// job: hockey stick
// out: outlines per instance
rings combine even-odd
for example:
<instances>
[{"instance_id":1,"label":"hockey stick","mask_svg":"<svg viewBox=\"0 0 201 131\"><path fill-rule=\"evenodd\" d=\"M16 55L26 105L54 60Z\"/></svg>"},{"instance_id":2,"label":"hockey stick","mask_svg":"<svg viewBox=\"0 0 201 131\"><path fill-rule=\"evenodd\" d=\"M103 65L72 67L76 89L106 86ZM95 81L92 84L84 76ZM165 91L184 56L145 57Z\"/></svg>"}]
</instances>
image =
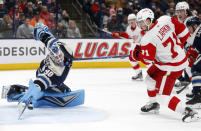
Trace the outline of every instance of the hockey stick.
<instances>
[{"instance_id":1,"label":"hockey stick","mask_svg":"<svg viewBox=\"0 0 201 131\"><path fill-rule=\"evenodd\" d=\"M71 59L75 61L86 60L90 60L101 59L105 59L118 58L122 58L129 57L129 55L114 56L99 57L84 58L80 58L74 57L66 50L63 44L64 43L59 43L59 44L61 50L64 54L65 57L66 55L66 57Z\"/></svg>"},{"instance_id":2,"label":"hockey stick","mask_svg":"<svg viewBox=\"0 0 201 131\"><path fill-rule=\"evenodd\" d=\"M181 88L181 89L175 92L178 94L179 94L191 84L189 82L189 84Z\"/></svg>"},{"instance_id":3,"label":"hockey stick","mask_svg":"<svg viewBox=\"0 0 201 131\"><path fill-rule=\"evenodd\" d=\"M18 114L18 119L19 121L21 117L26 109L27 109L31 102L32 101L32 97L29 98L27 104L26 102L24 107L23 103L24 104L23 102L19 102L18 104L18 108L19 116Z\"/></svg>"},{"instance_id":4,"label":"hockey stick","mask_svg":"<svg viewBox=\"0 0 201 131\"><path fill-rule=\"evenodd\" d=\"M75 61L86 60L92 60L101 59L105 59L118 58L122 58L129 57L129 55L123 55L121 56L110 56L102 57L98 57L84 58L79 58L73 57L74 62Z\"/></svg>"},{"instance_id":5,"label":"hockey stick","mask_svg":"<svg viewBox=\"0 0 201 131\"><path fill-rule=\"evenodd\" d=\"M99 28L95 26L93 27L97 29L98 29L98 30L106 33L112 35L112 32ZM119 36L118 37L122 39L128 39L120 36Z\"/></svg>"}]
</instances>

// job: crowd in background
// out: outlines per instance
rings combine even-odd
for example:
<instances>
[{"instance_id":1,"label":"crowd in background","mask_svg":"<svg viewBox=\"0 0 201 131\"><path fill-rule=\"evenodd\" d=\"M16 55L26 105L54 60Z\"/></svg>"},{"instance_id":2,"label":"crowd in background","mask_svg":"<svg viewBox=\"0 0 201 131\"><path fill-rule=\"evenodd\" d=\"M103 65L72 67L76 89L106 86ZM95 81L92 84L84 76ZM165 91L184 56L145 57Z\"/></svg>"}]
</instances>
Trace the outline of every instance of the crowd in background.
<instances>
[{"instance_id":1,"label":"crowd in background","mask_svg":"<svg viewBox=\"0 0 201 131\"><path fill-rule=\"evenodd\" d=\"M143 8L148 8L152 9L155 14L155 18L157 18L163 15L168 15L172 17L175 16L175 7L176 3L180 1L184 1L188 2L191 10L193 14L199 16L201 19L201 0L100 0L79 0L82 1L82 2L84 9L91 17L100 28L101 24L103 28L106 27L109 31L113 32L114 31L125 31L125 30L127 26L127 16L132 13L137 14L138 11ZM100 7L100 3L101 1L101 5ZM102 23L99 22L103 21L102 22Z\"/></svg>"},{"instance_id":2,"label":"crowd in background","mask_svg":"<svg viewBox=\"0 0 201 131\"><path fill-rule=\"evenodd\" d=\"M71 20L69 15L66 10L62 10L59 5L58 8L58 18L57 29L56 26L56 0L15 0L15 3L13 3L13 0L0 0L0 38L33 38L33 29L36 23L42 23L48 26L51 31L56 36L60 38L70 38L81 37L80 31L79 30L76 25L75 21Z\"/></svg>"},{"instance_id":3,"label":"crowd in background","mask_svg":"<svg viewBox=\"0 0 201 131\"><path fill-rule=\"evenodd\" d=\"M74 20L71 20L67 10L62 9L58 5L58 19L56 19L56 0L15 0L15 4L12 0L0 0L0 38L32 38L33 28L37 22L43 23L49 27L53 34L60 38L81 38L81 33ZM175 6L177 2L183 0L78 0L83 6L83 11L89 14L91 19L98 27L105 28L112 32L115 31L125 31L128 24L127 20L127 16L131 13L137 14L139 10L146 7L152 9L155 14L155 18L164 15L175 16ZM193 14L199 16L201 19L201 0L186 0L189 4L191 10Z\"/></svg>"}]
</instances>

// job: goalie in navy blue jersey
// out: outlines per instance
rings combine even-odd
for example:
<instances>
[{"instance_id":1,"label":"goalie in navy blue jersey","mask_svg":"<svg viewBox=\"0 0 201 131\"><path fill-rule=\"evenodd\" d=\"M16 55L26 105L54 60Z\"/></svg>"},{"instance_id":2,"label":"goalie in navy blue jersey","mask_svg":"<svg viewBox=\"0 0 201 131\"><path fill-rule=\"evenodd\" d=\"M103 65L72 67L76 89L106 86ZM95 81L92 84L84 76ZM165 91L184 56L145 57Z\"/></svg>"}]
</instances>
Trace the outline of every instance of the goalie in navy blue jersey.
<instances>
[{"instance_id":1,"label":"goalie in navy blue jersey","mask_svg":"<svg viewBox=\"0 0 201 131\"><path fill-rule=\"evenodd\" d=\"M72 91L68 86L64 84L66 78L72 65L73 57L73 53L69 47L64 43L54 37L49 30L48 27L38 23L34 29L34 36L35 40L39 40L44 43L49 52L49 53L45 59L41 61L40 66L36 72L36 77L34 81L30 80L28 87L21 85L17 85L4 86L2 92L2 98L6 98L10 102L19 102L28 103L30 98L32 103L34 107L49 106L54 106L67 107L79 105L84 103L84 90Z\"/></svg>"}]
</instances>

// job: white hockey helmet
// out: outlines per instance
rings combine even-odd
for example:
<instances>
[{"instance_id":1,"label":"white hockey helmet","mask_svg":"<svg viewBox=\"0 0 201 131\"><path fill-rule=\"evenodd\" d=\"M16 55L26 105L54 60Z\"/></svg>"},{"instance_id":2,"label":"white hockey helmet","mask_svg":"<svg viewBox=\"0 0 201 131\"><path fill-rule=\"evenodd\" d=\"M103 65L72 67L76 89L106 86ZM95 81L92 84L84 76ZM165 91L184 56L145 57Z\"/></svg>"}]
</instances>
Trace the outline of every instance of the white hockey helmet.
<instances>
[{"instance_id":1,"label":"white hockey helmet","mask_svg":"<svg viewBox=\"0 0 201 131\"><path fill-rule=\"evenodd\" d=\"M136 19L136 15L132 13L133 14L129 14L128 17L128 21L134 19Z\"/></svg>"},{"instance_id":2,"label":"white hockey helmet","mask_svg":"<svg viewBox=\"0 0 201 131\"><path fill-rule=\"evenodd\" d=\"M138 22L144 20L142 21L146 21L149 17L151 20L151 22L154 18L154 14L152 10L148 8L145 8L141 10L137 13L137 20Z\"/></svg>"},{"instance_id":3,"label":"white hockey helmet","mask_svg":"<svg viewBox=\"0 0 201 131\"><path fill-rule=\"evenodd\" d=\"M179 10L189 10L189 4L187 2L183 1L182 2L178 2L176 5L175 9L176 11Z\"/></svg>"}]
</instances>

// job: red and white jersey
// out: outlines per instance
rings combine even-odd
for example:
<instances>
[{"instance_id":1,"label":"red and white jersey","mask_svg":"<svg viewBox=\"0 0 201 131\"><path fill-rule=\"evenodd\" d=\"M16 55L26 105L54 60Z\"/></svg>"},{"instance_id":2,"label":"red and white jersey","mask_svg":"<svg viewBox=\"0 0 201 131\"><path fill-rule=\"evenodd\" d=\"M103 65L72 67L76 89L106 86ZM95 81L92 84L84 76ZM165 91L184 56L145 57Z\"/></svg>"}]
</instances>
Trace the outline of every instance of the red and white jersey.
<instances>
[{"instance_id":1,"label":"red and white jersey","mask_svg":"<svg viewBox=\"0 0 201 131\"><path fill-rule=\"evenodd\" d=\"M187 57L184 51L183 47L185 42L190 35L189 31L188 30L184 24L179 22L177 18L172 18L168 16L161 16L155 23L151 28L142 38L140 44L141 44L142 56L142 60L140 60L146 64L153 62L159 69L166 71L179 71L187 67L188 65Z\"/></svg>"},{"instance_id":2,"label":"red and white jersey","mask_svg":"<svg viewBox=\"0 0 201 131\"><path fill-rule=\"evenodd\" d=\"M129 38L133 39L134 44L135 43L139 43L141 39L141 38L144 34L144 30L143 32L137 25L134 29L131 25L129 25L126 30L126 32L129 36Z\"/></svg>"},{"instance_id":3,"label":"red and white jersey","mask_svg":"<svg viewBox=\"0 0 201 131\"><path fill-rule=\"evenodd\" d=\"M186 26L186 23L189 19L190 18L192 17L190 16L188 17L183 21L177 17L177 18L179 21L180 22L185 24Z\"/></svg>"}]
</instances>

